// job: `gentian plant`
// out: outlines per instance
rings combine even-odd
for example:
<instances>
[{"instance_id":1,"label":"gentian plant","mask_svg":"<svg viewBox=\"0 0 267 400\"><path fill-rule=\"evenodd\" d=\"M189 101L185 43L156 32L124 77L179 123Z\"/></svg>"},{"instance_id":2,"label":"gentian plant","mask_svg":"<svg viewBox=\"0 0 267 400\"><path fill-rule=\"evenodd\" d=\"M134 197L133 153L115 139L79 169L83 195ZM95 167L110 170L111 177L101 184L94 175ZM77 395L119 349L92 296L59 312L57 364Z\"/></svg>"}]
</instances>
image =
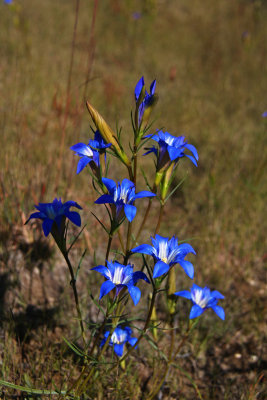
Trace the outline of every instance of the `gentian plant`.
<instances>
[{"instance_id":1,"label":"gentian plant","mask_svg":"<svg viewBox=\"0 0 267 400\"><path fill-rule=\"evenodd\" d=\"M185 256L189 253L197 254L190 244L185 243L178 245L178 239L173 236L170 240L167 238L159 235L155 235L155 238L151 237L151 239L153 246L144 244L132 249L132 253L140 253L149 255L153 257L155 263L153 273L153 278L157 278L164 274L166 274L173 265L179 263L189 277L189 278L193 279L194 273L194 268L191 262L184 260Z\"/></svg>"},{"instance_id":2,"label":"gentian plant","mask_svg":"<svg viewBox=\"0 0 267 400\"><path fill-rule=\"evenodd\" d=\"M179 242L176 236L163 236L162 220L166 203L181 184L172 189L171 184L181 159L187 157L197 167L198 153L194 145L188 143L183 136L174 136L167 132L152 129L150 117L157 100L155 79L151 84L149 93L145 87L144 77L140 78L134 90L135 109L131 114L133 133L129 144L130 155L123 144L121 131L115 133L96 109L87 101L87 107L95 127L94 138L89 140L88 144L81 142L71 146L71 150L80 157L76 171L78 175L82 170L86 170L93 179L93 186L99 196L95 202L96 206L104 204L108 213L110 224L109 228L101 221L101 217L93 214L107 235L106 251L102 252L86 268L100 278L95 287L98 301L91 292L90 297L99 311L93 324L85 318L86 311L82 309L76 284L84 255L80 259L75 269L69 255L82 230L75 237L69 245L67 218L77 226L81 225L80 214L69 209L75 207L81 210L81 206L73 201L62 202L57 198L51 203L41 203L36 207L38 211L32 214L27 222L34 218L41 219L45 237L51 232L69 268L81 339L78 347L66 341L72 350L81 357L81 367L79 376L71 384L67 384L67 391L49 391L49 393L76 399L95 397L91 392L91 386L105 366L105 372L110 375L115 370L117 374L137 348L142 341L152 344L164 366L145 394L143 399L152 400L158 394L171 366L197 323L191 321L183 331L179 320L179 331L182 336L179 343L175 316L179 311L178 296L190 299L193 303L189 318L198 321L198 317L210 307L224 321L225 315L223 308L216 303L225 297L218 291L200 287L193 283L191 290L176 290L176 276L179 275L179 286L184 279L194 279L194 268L192 262L186 258L196 254L191 244ZM154 154L157 162L150 169L150 174L146 174L140 164L142 160L143 146L150 140L157 142L156 146L148 147L145 155ZM113 172L119 168L106 168L106 157L110 164L114 159L121 165L128 178L114 180ZM154 221L149 223L152 245L142 243L146 242L148 236L143 227L148 222L152 202L159 210ZM157 315L157 302L167 302L165 323ZM166 351L158 340L159 336L165 335L168 330L170 335L170 347ZM144 308L140 304L140 297L149 299ZM186 274L181 274L175 264L179 264ZM143 290L149 291L148 296L140 296ZM137 286L141 280L151 284ZM113 351L118 357L109 358ZM137 187L143 186L143 190L136 192ZM140 205L140 212L136 206L136 199ZM34 394L45 393L35 389ZM126 343L131 344L125 351ZM135 218L138 212L141 218ZM136 337L131 334L136 330ZM139 179L143 175L144 181Z\"/></svg>"},{"instance_id":3,"label":"gentian plant","mask_svg":"<svg viewBox=\"0 0 267 400\"><path fill-rule=\"evenodd\" d=\"M123 328L119 326L114 330L110 338L109 345L113 347L114 351L118 357L122 357L123 355L124 347L126 343L129 343L133 348L137 342L137 338L133 337L131 337L132 331L130 327L127 327ZM106 331L104 334L104 337L100 345L101 347L106 343L107 339L110 335L110 331Z\"/></svg>"},{"instance_id":4,"label":"gentian plant","mask_svg":"<svg viewBox=\"0 0 267 400\"><path fill-rule=\"evenodd\" d=\"M207 308L212 308L215 313L223 320L225 319L225 315L224 311L222 307L217 305L219 299L224 299L224 297L221 293L215 290L211 291L208 287L202 288L195 284L194 283L190 291L186 290L174 293L175 295L183 297L188 299L192 301L193 303L190 314L189 318L192 319L197 317L201 315Z\"/></svg>"},{"instance_id":5,"label":"gentian plant","mask_svg":"<svg viewBox=\"0 0 267 400\"><path fill-rule=\"evenodd\" d=\"M96 204L109 204L113 205L113 218L119 222L125 215L129 222L132 222L136 214L137 210L134 204L135 200L145 197L153 197L156 195L148 191L142 191L136 194L135 191L135 187L134 183L127 179L125 179L120 183L116 184L112 179L104 178L103 177L102 181L108 190L109 194L105 194L95 201Z\"/></svg>"},{"instance_id":6,"label":"gentian plant","mask_svg":"<svg viewBox=\"0 0 267 400\"><path fill-rule=\"evenodd\" d=\"M83 209L80 205L73 201L69 201L62 203L61 199L55 198L52 203L40 203L34 207L39 211L31 214L29 218L26 222L26 224L32 219L40 219L43 221L42 224L43 231L45 236L48 236L51 231L53 232L58 231L59 233L63 233L65 224L65 219L67 218L73 223L78 226L81 226L81 218L78 212L70 211L70 207L75 207L79 209Z\"/></svg>"},{"instance_id":7,"label":"gentian plant","mask_svg":"<svg viewBox=\"0 0 267 400\"><path fill-rule=\"evenodd\" d=\"M140 289L135 286L136 282L141 279L149 283L148 279L144 272L140 271L133 272L133 265L123 265L115 261L116 262L107 262L107 267L100 265L91 269L100 273L107 279L102 285L100 289L100 299L104 296L108 294L111 290L116 289L115 296L117 296L123 288L127 288L130 295L135 305L137 305L140 299L141 295Z\"/></svg>"}]
</instances>

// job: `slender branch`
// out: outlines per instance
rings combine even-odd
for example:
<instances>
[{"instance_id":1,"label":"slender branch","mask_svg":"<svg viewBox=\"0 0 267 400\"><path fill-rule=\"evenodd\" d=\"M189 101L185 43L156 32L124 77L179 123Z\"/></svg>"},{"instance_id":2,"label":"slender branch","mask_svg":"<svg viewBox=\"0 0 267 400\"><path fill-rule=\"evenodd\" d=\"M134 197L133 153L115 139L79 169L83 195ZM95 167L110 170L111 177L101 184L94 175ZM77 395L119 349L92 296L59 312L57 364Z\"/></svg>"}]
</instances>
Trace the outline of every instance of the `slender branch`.
<instances>
[{"instance_id":1,"label":"slender branch","mask_svg":"<svg viewBox=\"0 0 267 400\"><path fill-rule=\"evenodd\" d=\"M149 200L147 208L145 214L143 218L143 220L140 225L138 232L135 238L135 240L133 244L133 246L135 245L138 240L141 233L147 220L148 216L150 212L152 202L152 198L149 198Z\"/></svg>"},{"instance_id":2,"label":"slender branch","mask_svg":"<svg viewBox=\"0 0 267 400\"><path fill-rule=\"evenodd\" d=\"M70 261L68 257L68 253L66 252L62 252L63 255L68 266L71 277L71 279L70 283L72 287L75 301L76 307L77 312L81 330L83 342L84 346L86 346L85 332L83 323L82 316L80 308L77 290L76 285L76 279L74 273L73 268Z\"/></svg>"},{"instance_id":3,"label":"slender branch","mask_svg":"<svg viewBox=\"0 0 267 400\"><path fill-rule=\"evenodd\" d=\"M148 204L143 219L141 223L138 231L134 241L133 246L134 247L139 238L140 235L144 227L150 212L151 207L153 198L149 198ZM157 189L155 185L154 184L152 192L155 193Z\"/></svg>"},{"instance_id":4,"label":"slender branch","mask_svg":"<svg viewBox=\"0 0 267 400\"><path fill-rule=\"evenodd\" d=\"M166 204L162 203L161 203L159 216L156 228L154 234L154 235L158 234L160 227L162 219L164 206Z\"/></svg>"},{"instance_id":5,"label":"slender branch","mask_svg":"<svg viewBox=\"0 0 267 400\"><path fill-rule=\"evenodd\" d=\"M118 230L118 235L120 243L122 250L123 253L125 253L125 249L122 238L121 233L119 228Z\"/></svg>"},{"instance_id":6,"label":"slender branch","mask_svg":"<svg viewBox=\"0 0 267 400\"><path fill-rule=\"evenodd\" d=\"M136 188L137 172L137 163L138 161L137 148L136 144L134 144L133 155L134 172L134 182Z\"/></svg>"},{"instance_id":7,"label":"slender branch","mask_svg":"<svg viewBox=\"0 0 267 400\"><path fill-rule=\"evenodd\" d=\"M134 346L129 348L127 352L118 362L119 364L123 362L131 353L133 350L139 343L146 332L148 328L150 322L157 293L158 293L156 289L154 289L153 292L149 310L144 327L135 345ZM107 372L109 372L117 366L115 365Z\"/></svg>"},{"instance_id":8,"label":"slender branch","mask_svg":"<svg viewBox=\"0 0 267 400\"><path fill-rule=\"evenodd\" d=\"M109 237L106 253L105 258L105 266L107 266L107 263L110 251L112 240L113 238L113 234L111 233L110 232Z\"/></svg>"}]
</instances>

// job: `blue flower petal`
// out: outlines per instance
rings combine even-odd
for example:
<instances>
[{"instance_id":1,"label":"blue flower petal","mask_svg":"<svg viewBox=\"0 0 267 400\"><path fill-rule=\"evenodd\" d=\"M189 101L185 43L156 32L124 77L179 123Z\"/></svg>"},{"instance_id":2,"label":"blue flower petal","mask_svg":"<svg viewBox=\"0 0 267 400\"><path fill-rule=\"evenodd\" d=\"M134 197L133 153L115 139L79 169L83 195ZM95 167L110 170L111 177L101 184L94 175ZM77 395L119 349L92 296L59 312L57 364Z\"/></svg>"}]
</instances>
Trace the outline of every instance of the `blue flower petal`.
<instances>
[{"instance_id":1,"label":"blue flower petal","mask_svg":"<svg viewBox=\"0 0 267 400\"><path fill-rule=\"evenodd\" d=\"M135 199L146 197L152 197L156 196L156 194L149 191L142 191L140 192L135 195Z\"/></svg>"},{"instance_id":2,"label":"blue flower petal","mask_svg":"<svg viewBox=\"0 0 267 400\"><path fill-rule=\"evenodd\" d=\"M185 272L189 277L189 278L193 279L194 275L194 268L192 263L186 260L179 260L179 263L184 270Z\"/></svg>"},{"instance_id":3,"label":"blue flower petal","mask_svg":"<svg viewBox=\"0 0 267 400\"><path fill-rule=\"evenodd\" d=\"M45 219L42 224L42 226L45 236L49 236L48 235L51 231L54 221L50 219Z\"/></svg>"},{"instance_id":4,"label":"blue flower petal","mask_svg":"<svg viewBox=\"0 0 267 400\"><path fill-rule=\"evenodd\" d=\"M120 344L115 344L114 347L114 351L117 355L118 357L122 357L123 353L124 345L124 343Z\"/></svg>"},{"instance_id":5,"label":"blue flower petal","mask_svg":"<svg viewBox=\"0 0 267 400\"><path fill-rule=\"evenodd\" d=\"M199 306L195 304L195 305L192 306L189 318L191 319L195 318L199 316L203 313L204 310Z\"/></svg>"},{"instance_id":6,"label":"blue flower petal","mask_svg":"<svg viewBox=\"0 0 267 400\"><path fill-rule=\"evenodd\" d=\"M128 179L126 178L122 180L121 185L124 189L126 191L127 191L135 187L134 183Z\"/></svg>"},{"instance_id":7,"label":"blue flower petal","mask_svg":"<svg viewBox=\"0 0 267 400\"><path fill-rule=\"evenodd\" d=\"M98 272L108 279L108 274L107 276L108 270L105 266L101 265L97 266L90 269Z\"/></svg>"},{"instance_id":8,"label":"blue flower petal","mask_svg":"<svg viewBox=\"0 0 267 400\"><path fill-rule=\"evenodd\" d=\"M100 299L107 294L114 288L115 288L116 285L114 284L109 280L105 281L101 286L100 291L100 295L99 299Z\"/></svg>"},{"instance_id":9,"label":"blue flower petal","mask_svg":"<svg viewBox=\"0 0 267 400\"><path fill-rule=\"evenodd\" d=\"M216 290L215 290L211 292L211 296L215 298L216 299L223 299L225 298L221 293Z\"/></svg>"},{"instance_id":10,"label":"blue flower petal","mask_svg":"<svg viewBox=\"0 0 267 400\"><path fill-rule=\"evenodd\" d=\"M154 95L156 86L156 80L155 80L151 83L150 87L150 91L151 95Z\"/></svg>"},{"instance_id":11,"label":"blue flower petal","mask_svg":"<svg viewBox=\"0 0 267 400\"><path fill-rule=\"evenodd\" d=\"M135 98L136 102L137 102L140 95L143 87L144 85L144 77L141 77L137 84L135 88Z\"/></svg>"},{"instance_id":12,"label":"blue flower petal","mask_svg":"<svg viewBox=\"0 0 267 400\"><path fill-rule=\"evenodd\" d=\"M81 226L81 218L79 214L80 213L78 213L74 211L65 211L65 216L73 223L78 226Z\"/></svg>"},{"instance_id":13,"label":"blue flower petal","mask_svg":"<svg viewBox=\"0 0 267 400\"><path fill-rule=\"evenodd\" d=\"M116 189L116 184L112 179L106 178L102 178L102 181L107 188L110 193L111 193L115 190L113 189Z\"/></svg>"},{"instance_id":14,"label":"blue flower petal","mask_svg":"<svg viewBox=\"0 0 267 400\"><path fill-rule=\"evenodd\" d=\"M135 206L129 204L125 204L124 207L124 211L127 218L131 223L134 218L136 214L137 210Z\"/></svg>"},{"instance_id":15,"label":"blue flower petal","mask_svg":"<svg viewBox=\"0 0 267 400\"><path fill-rule=\"evenodd\" d=\"M184 154L186 155L185 156L189 158L193 163L196 167L198 166L196 161L195 158L189 155Z\"/></svg>"},{"instance_id":16,"label":"blue flower petal","mask_svg":"<svg viewBox=\"0 0 267 400\"><path fill-rule=\"evenodd\" d=\"M131 250L132 253L139 253L143 254L152 255L153 253L153 247L151 245L143 244L139 246L138 246Z\"/></svg>"},{"instance_id":17,"label":"blue flower petal","mask_svg":"<svg viewBox=\"0 0 267 400\"><path fill-rule=\"evenodd\" d=\"M223 308L217 305L211 307L218 316L223 320L225 320L225 313Z\"/></svg>"},{"instance_id":18,"label":"blue flower petal","mask_svg":"<svg viewBox=\"0 0 267 400\"><path fill-rule=\"evenodd\" d=\"M128 339L128 343L133 347L134 347L138 339L133 337Z\"/></svg>"},{"instance_id":19,"label":"blue flower petal","mask_svg":"<svg viewBox=\"0 0 267 400\"><path fill-rule=\"evenodd\" d=\"M185 290L183 291L175 292L174 294L178 296L186 298L190 300L191 300L191 293L189 291Z\"/></svg>"},{"instance_id":20,"label":"blue flower petal","mask_svg":"<svg viewBox=\"0 0 267 400\"><path fill-rule=\"evenodd\" d=\"M79 209L83 209L82 208L77 202L70 200L66 202L63 204L63 205L66 210L66 208L75 207Z\"/></svg>"},{"instance_id":21,"label":"blue flower petal","mask_svg":"<svg viewBox=\"0 0 267 400\"><path fill-rule=\"evenodd\" d=\"M171 161L173 161L179 157L181 157L182 151L180 148L177 148L173 146L168 146L168 151Z\"/></svg>"},{"instance_id":22,"label":"blue flower petal","mask_svg":"<svg viewBox=\"0 0 267 400\"><path fill-rule=\"evenodd\" d=\"M193 248L190 244L184 243L183 243L179 245L179 255L178 255L180 258L181 254L184 254L185 257L188 253L191 253L196 254L195 250Z\"/></svg>"},{"instance_id":23,"label":"blue flower petal","mask_svg":"<svg viewBox=\"0 0 267 400\"><path fill-rule=\"evenodd\" d=\"M46 216L41 212L36 212L32 213L30 217L28 219L25 224L31 219L34 218L40 218L38 219L46 218Z\"/></svg>"},{"instance_id":24,"label":"blue flower petal","mask_svg":"<svg viewBox=\"0 0 267 400\"><path fill-rule=\"evenodd\" d=\"M90 164L91 159L87 157L82 157L79 161L77 165L77 172L75 173L79 174L85 167L89 162Z\"/></svg>"},{"instance_id":25,"label":"blue flower petal","mask_svg":"<svg viewBox=\"0 0 267 400\"><path fill-rule=\"evenodd\" d=\"M77 143L70 147L71 150L76 151L76 153L80 156L92 157L93 155L92 149L86 144L84 143Z\"/></svg>"},{"instance_id":26,"label":"blue flower petal","mask_svg":"<svg viewBox=\"0 0 267 400\"><path fill-rule=\"evenodd\" d=\"M133 301L135 306L137 305L139 301L141 296L141 292L139 288L135 286L131 286L127 288L129 289L128 290L131 297Z\"/></svg>"},{"instance_id":27,"label":"blue flower petal","mask_svg":"<svg viewBox=\"0 0 267 400\"><path fill-rule=\"evenodd\" d=\"M151 283L150 282L145 273L141 271L138 271L134 272L132 277L134 284L140 279L141 279L147 282L147 283Z\"/></svg>"},{"instance_id":28,"label":"blue flower petal","mask_svg":"<svg viewBox=\"0 0 267 400\"><path fill-rule=\"evenodd\" d=\"M101 196L95 201L95 204L104 204L108 203L110 204L114 203L114 200L112 195L105 194Z\"/></svg>"},{"instance_id":29,"label":"blue flower petal","mask_svg":"<svg viewBox=\"0 0 267 400\"><path fill-rule=\"evenodd\" d=\"M162 275L169 271L170 267L169 265L162 261L158 261L155 265L154 267L153 278L157 278Z\"/></svg>"},{"instance_id":30,"label":"blue flower petal","mask_svg":"<svg viewBox=\"0 0 267 400\"><path fill-rule=\"evenodd\" d=\"M191 151L196 160L197 160L199 159L197 150L196 150L195 146L194 146L190 144L186 144L185 147L190 151Z\"/></svg>"}]
</instances>

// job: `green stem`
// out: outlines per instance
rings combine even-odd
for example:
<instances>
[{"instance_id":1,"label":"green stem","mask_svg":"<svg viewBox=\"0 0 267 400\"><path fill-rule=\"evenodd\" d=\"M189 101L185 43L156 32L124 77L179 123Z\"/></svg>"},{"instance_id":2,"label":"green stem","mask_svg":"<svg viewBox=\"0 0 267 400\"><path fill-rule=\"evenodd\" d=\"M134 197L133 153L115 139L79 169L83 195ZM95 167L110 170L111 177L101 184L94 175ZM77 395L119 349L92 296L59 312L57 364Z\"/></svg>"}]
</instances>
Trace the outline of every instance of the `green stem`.
<instances>
[{"instance_id":1,"label":"green stem","mask_svg":"<svg viewBox=\"0 0 267 400\"><path fill-rule=\"evenodd\" d=\"M135 185L135 189L136 188L137 174L137 164L138 160L137 155L137 148L136 144L134 144L133 155L134 172L134 181L133 181Z\"/></svg>"},{"instance_id":2,"label":"green stem","mask_svg":"<svg viewBox=\"0 0 267 400\"><path fill-rule=\"evenodd\" d=\"M69 259L68 256L67 252L62 252L62 253L68 266L71 277L71 279L70 283L72 287L75 301L76 307L77 312L81 330L84 347L86 346L85 332L83 323L82 316L80 308L77 290L76 285L76 279L74 273L73 268Z\"/></svg>"},{"instance_id":3,"label":"green stem","mask_svg":"<svg viewBox=\"0 0 267 400\"><path fill-rule=\"evenodd\" d=\"M111 233L110 232L109 237L106 253L105 258L105 266L107 266L107 263L111 247L112 240L113 238L113 234Z\"/></svg>"},{"instance_id":4,"label":"green stem","mask_svg":"<svg viewBox=\"0 0 267 400\"><path fill-rule=\"evenodd\" d=\"M120 243L122 250L122 251L125 255L125 249L122 238L121 233L119 228L118 230L118 235Z\"/></svg>"},{"instance_id":5,"label":"green stem","mask_svg":"<svg viewBox=\"0 0 267 400\"><path fill-rule=\"evenodd\" d=\"M139 343L146 332L147 331L153 310L157 293L157 290L155 289L154 288L153 292L149 310L144 327L136 343L133 347L130 347L125 355L119 360L119 364L125 360L131 353L136 347ZM109 372L117 366L118 365L114 365L108 372Z\"/></svg>"},{"instance_id":6,"label":"green stem","mask_svg":"<svg viewBox=\"0 0 267 400\"><path fill-rule=\"evenodd\" d=\"M128 222L128 225L127 238L125 252L124 263L126 266L131 253L130 252L131 239L132 229L132 222Z\"/></svg>"},{"instance_id":7,"label":"green stem","mask_svg":"<svg viewBox=\"0 0 267 400\"><path fill-rule=\"evenodd\" d=\"M134 241L133 246L134 247L137 242L142 231L144 227L147 220L148 216L150 212L152 201L153 198L149 198L149 199L145 214L141 223L137 234ZM152 192L155 193L156 193L156 186L154 185Z\"/></svg>"},{"instance_id":8,"label":"green stem","mask_svg":"<svg viewBox=\"0 0 267 400\"><path fill-rule=\"evenodd\" d=\"M154 234L154 235L158 234L160 227L162 219L164 207L165 203L161 203L159 216L156 228Z\"/></svg>"},{"instance_id":9,"label":"green stem","mask_svg":"<svg viewBox=\"0 0 267 400\"><path fill-rule=\"evenodd\" d=\"M117 309L115 310L116 314L116 318L114 318L113 323L112 329L111 329L108 337L101 351L97 357L96 361L100 361L99 360L102 356L106 350L109 344L110 340L111 337L119 321L120 317L124 310L125 306L123 308L122 303L119 303ZM95 370L96 366L92 366L92 367L88 374L84 380L78 388L77 392L77 396L80 396L84 391L86 387L89 380L93 374ZM78 383L79 383L85 374L87 368L85 368L78 379L77 383ZM101 325L104 327L104 324ZM77 384L75 386L77 387ZM100 336L99 334L98 337Z\"/></svg>"}]
</instances>

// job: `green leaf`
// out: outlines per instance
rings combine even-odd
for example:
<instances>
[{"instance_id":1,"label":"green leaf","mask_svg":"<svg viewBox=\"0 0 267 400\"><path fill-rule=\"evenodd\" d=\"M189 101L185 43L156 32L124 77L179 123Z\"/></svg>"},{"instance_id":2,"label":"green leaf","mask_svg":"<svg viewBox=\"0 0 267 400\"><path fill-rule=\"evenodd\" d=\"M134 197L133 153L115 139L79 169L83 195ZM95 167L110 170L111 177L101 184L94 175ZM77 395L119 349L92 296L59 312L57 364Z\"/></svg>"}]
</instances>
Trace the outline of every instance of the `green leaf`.
<instances>
[{"instance_id":1,"label":"green leaf","mask_svg":"<svg viewBox=\"0 0 267 400\"><path fill-rule=\"evenodd\" d=\"M90 213L95 217L102 227L106 232L109 236L109 231L108 230L105 226L93 212Z\"/></svg>"},{"instance_id":2,"label":"green leaf","mask_svg":"<svg viewBox=\"0 0 267 400\"><path fill-rule=\"evenodd\" d=\"M144 178L147 186L150 190L152 193L153 191L153 189L149 183L144 171L142 167L141 170L141 171Z\"/></svg>"},{"instance_id":3,"label":"green leaf","mask_svg":"<svg viewBox=\"0 0 267 400\"><path fill-rule=\"evenodd\" d=\"M75 276L75 280L77 280L78 274L81 267L81 266L83 259L85 256L87 249L85 249L80 259L76 272Z\"/></svg>"},{"instance_id":4,"label":"green leaf","mask_svg":"<svg viewBox=\"0 0 267 400\"><path fill-rule=\"evenodd\" d=\"M26 392L31 394L42 395L64 395L68 392L65 391L61 391L59 392L51 390L42 389L38 389L30 388L14 384L6 381L0 380L0 386L8 387L19 391Z\"/></svg>"},{"instance_id":5,"label":"green leaf","mask_svg":"<svg viewBox=\"0 0 267 400\"><path fill-rule=\"evenodd\" d=\"M85 228L86 226L86 224L85 224L78 234L74 239L67 251L68 254L69 252L79 237Z\"/></svg>"},{"instance_id":6,"label":"green leaf","mask_svg":"<svg viewBox=\"0 0 267 400\"><path fill-rule=\"evenodd\" d=\"M63 339L70 349L76 354L80 357L82 358L85 357L85 354L82 352L81 351L74 343L70 342L64 337L63 338Z\"/></svg>"},{"instance_id":7,"label":"green leaf","mask_svg":"<svg viewBox=\"0 0 267 400\"><path fill-rule=\"evenodd\" d=\"M165 204L166 202L175 192L183 183L187 177L186 175L176 186L169 194L166 198L165 200Z\"/></svg>"},{"instance_id":8,"label":"green leaf","mask_svg":"<svg viewBox=\"0 0 267 400\"><path fill-rule=\"evenodd\" d=\"M103 309L94 298L91 292L89 294L93 302L96 306L104 315L106 314L104 310Z\"/></svg>"}]
</instances>

